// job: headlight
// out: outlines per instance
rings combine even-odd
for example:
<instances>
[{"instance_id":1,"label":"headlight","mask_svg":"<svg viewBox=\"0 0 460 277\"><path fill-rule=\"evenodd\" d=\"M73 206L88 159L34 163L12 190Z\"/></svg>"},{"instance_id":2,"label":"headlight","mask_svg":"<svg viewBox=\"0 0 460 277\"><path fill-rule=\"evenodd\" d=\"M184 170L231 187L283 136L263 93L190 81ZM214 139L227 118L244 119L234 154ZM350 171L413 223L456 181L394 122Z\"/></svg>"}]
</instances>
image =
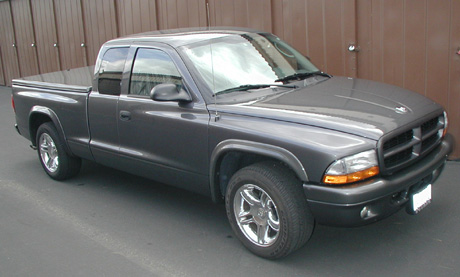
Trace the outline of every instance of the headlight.
<instances>
[{"instance_id":1,"label":"headlight","mask_svg":"<svg viewBox=\"0 0 460 277\"><path fill-rule=\"evenodd\" d=\"M375 150L369 150L361 153L343 158L336 161L330 165L325 174L323 179L323 183L328 184L334 185L338 185L350 183L360 181L372 177L379 174L379 170L377 156Z\"/></svg>"}]
</instances>

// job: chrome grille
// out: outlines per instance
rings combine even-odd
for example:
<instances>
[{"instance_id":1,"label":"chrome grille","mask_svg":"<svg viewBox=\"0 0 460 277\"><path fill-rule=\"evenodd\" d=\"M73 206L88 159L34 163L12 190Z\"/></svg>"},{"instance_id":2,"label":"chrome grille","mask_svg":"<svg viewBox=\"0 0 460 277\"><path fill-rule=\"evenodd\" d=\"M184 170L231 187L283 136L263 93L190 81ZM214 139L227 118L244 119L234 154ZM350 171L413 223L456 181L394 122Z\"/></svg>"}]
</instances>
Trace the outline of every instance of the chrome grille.
<instances>
[{"instance_id":1,"label":"chrome grille","mask_svg":"<svg viewBox=\"0 0 460 277\"><path fill-rule=\"evenodd\" d=\"M433 150L441 141L442 134L444 127L444 115L442 114L411 127L411 129L402 130L395 135L386 136L382 138L379 144L379 157L381 165L381 172L384 174L390 174L407 166L408 166Z\"/></svg>"}]
</instances>

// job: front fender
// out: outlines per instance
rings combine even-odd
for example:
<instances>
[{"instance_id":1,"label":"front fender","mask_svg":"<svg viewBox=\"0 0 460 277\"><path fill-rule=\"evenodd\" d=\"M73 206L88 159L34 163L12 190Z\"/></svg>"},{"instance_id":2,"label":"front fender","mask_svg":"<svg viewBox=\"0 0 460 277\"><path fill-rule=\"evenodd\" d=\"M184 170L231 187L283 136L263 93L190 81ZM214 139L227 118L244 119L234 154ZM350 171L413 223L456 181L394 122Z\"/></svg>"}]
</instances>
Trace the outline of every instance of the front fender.
<instances>
[{"instance_id":1,"label":"front fender","mask_svg":"<svg viewBox=\"0 0 460 277\"><path fill-rule=\"evenodd\" d=\"M210 170L210 189L213 201L216 202L219 197L219 192L217 188L216 179L217 166L224 155L229 152L232 151L254 154L277 160L286 164L292 169L299 179L304 182L308 182L308 176L303 166L297 157L289 151L283 148L277 146L255 142L235 139L230 139L221 142L216 146L211 155Z\"/></svg>"}]
</instances>

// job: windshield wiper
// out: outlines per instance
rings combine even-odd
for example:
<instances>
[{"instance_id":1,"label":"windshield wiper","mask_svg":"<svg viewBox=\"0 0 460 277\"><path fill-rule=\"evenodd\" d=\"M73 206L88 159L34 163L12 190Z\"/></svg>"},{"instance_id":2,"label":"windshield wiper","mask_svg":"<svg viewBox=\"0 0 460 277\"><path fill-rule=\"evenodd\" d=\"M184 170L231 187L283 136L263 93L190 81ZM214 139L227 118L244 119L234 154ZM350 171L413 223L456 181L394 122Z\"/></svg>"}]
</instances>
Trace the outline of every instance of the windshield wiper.
<instances>
[{"instance_id":1,"label":"windshield wiper","mask_svg":"<svg viewBox=\"0 0 460 277\"><path fill-rule=\"evenodd\" d=\"M253 89L258 89L272 87L272 86L288 88L297 88L297 86L293 85L273 84L250 84L246 85L243 85L236 87L223 90L215 93L214 96L218 96L217 95L229 93L237 91L245 91Z\"/></svg>"},{"instance_id":2,"label":"windshield wiper","mask_svg":"<svg viewBox=\"0 0 460 277\"><path fill-rule=\"evenodd\" d=\"M312 76L322 76L331 78L332 76L326 73L319 71L312 71L314 72L297 73L290 75L284 77L279 79L275 80L275 82L284 82L292 80L300 80L308 78Z\"/></svg>"}]
</instances>

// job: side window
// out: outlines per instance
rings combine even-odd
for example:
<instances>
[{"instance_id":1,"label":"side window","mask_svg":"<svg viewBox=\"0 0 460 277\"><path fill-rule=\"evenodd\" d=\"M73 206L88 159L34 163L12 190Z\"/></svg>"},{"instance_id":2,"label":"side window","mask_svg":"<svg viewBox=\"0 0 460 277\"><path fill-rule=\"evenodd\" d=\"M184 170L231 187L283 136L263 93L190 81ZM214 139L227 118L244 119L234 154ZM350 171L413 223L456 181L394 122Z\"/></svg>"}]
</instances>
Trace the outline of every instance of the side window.
<instances>
[{"instance_id":1,"label":"side window","mask_svg":"<svg viewBox=\"0 0 460 277\"><path fill-rule=\"evenodd\" d=\"M149 96L152 88L159 84L167 83L174 84L180 89L182 86L182 77L170 57L164 51L153 49L146 49L140 48L137 52L132 71L129 94L145 96Z\"/></svg>"},{"instance_id":2,"label":"side window","mask_svg":"<svg viewBox=\"0 0 460 277\"><path fill-rule=\"evenodd\" d=\"M120 95L121 90L121 86L120 86L125 62L129 49L130 48L113 48L106 51L103 57L101 62L101 66L99 70L98 83L98 89L100 94Z\"/></svg>"}]
</instances>

